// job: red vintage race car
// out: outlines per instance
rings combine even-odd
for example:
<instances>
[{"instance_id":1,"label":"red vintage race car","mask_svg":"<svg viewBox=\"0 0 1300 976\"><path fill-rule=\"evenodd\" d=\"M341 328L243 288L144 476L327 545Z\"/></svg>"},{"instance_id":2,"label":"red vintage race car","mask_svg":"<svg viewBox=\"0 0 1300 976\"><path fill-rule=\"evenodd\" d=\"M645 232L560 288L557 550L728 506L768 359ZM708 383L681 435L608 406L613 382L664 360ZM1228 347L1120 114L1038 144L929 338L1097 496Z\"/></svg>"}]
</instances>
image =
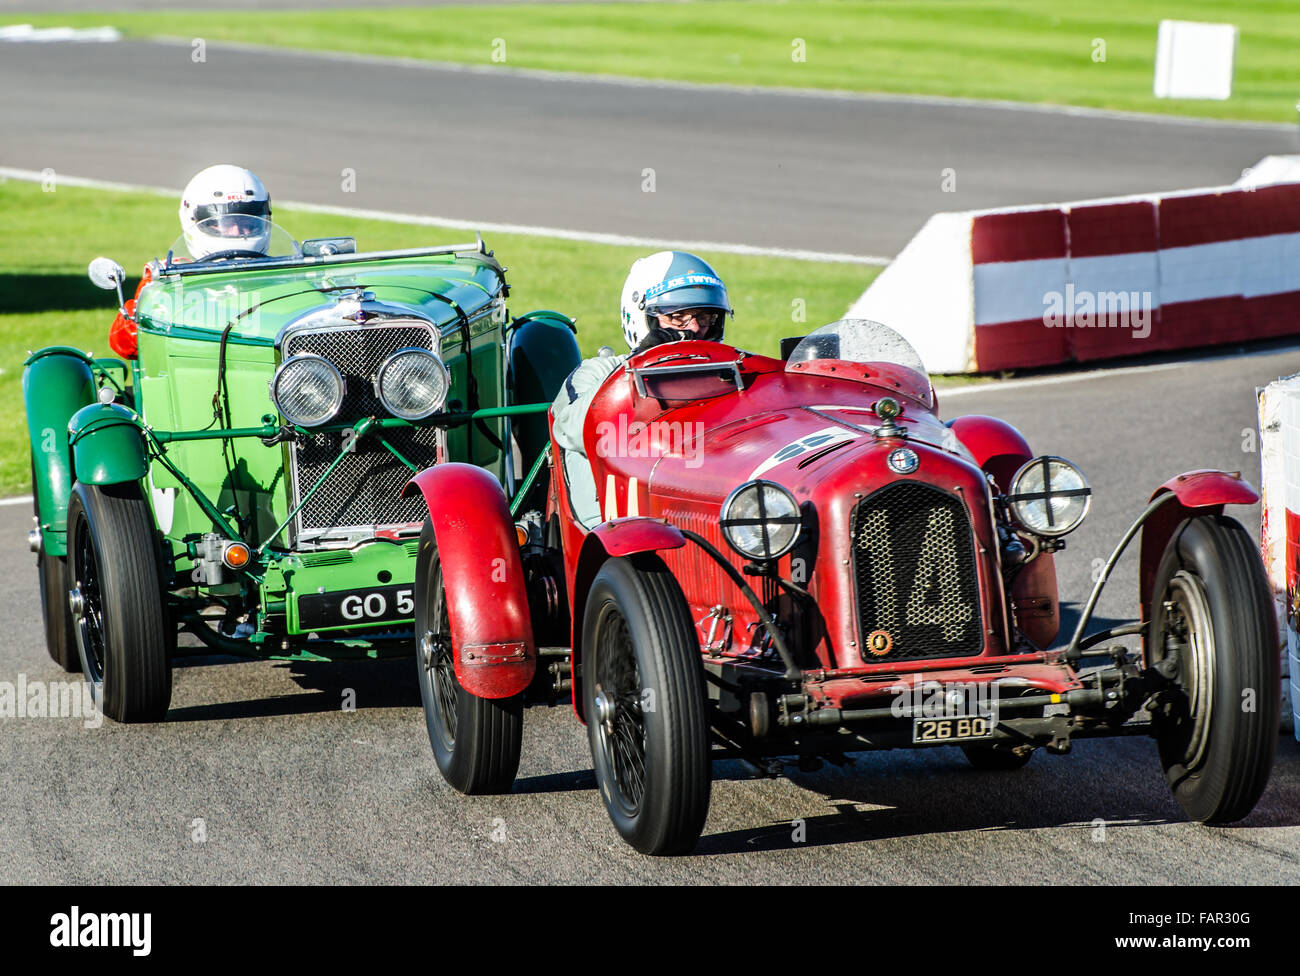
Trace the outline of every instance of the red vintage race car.
<instances>
[{"instance_id":1,"label":"red vintage race car","mask_svg":"<svg viewBox=\"0 0 1300 976\"><path fill-rule=\"evenodd\" d=\"M1057 647L1059 612L1054 555L1088 512L1091 492L1081 471L1061 457L1035 455L1014 427L985 415L938 420L934 390L914 349L879 323L847 319L817 330L773 358L702 340L666 344L631 357L599 389L586 417L584 439L601 513L589 529L579 520L561 448L551 438L548 482L523 485L539 509L517 521L495 478L469 465L447 464L423 471L406 487L431 501L417 567L417 665L431 743L443 777L465 794L509 791L518 767L524 702L569 699L588 728L596 779L615 828L639 852L661 854L691 851L707 819L713 758L740 757L772 772L781 756L809 762L864 750L960 745L977 768L1016 769L1039 747L1062 754L1078 736L1153 735L1169 784L1189 818L1214 823L1244 818L1268 782L1278 728L1276 627L1261 558L1247 533L1222 508L1257 501L1257 492L1234 473L1194 470L1159 485L1142 515L1120 540L1070 639ZM1140 534L1140 621L1084 636L1105 579L1130 541Z\"/></svg>"}]
</instances>

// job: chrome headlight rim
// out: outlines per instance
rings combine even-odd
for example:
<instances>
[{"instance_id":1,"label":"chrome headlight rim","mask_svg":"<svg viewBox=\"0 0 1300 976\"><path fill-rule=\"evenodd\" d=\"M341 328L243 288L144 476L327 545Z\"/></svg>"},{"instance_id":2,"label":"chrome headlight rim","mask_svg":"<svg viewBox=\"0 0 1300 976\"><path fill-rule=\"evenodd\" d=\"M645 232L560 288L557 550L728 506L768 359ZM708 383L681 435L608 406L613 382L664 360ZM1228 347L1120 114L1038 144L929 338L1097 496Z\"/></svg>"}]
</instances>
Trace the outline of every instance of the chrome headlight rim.
<instances>
[{"instance_id":1,"label":"chrome headlight rim","mask_svg":"<svg viewBox=\"0 0 1300 976\"><path fill-rule=\"evenodd\" d=\"M417 422L435 414L443 409L450 394L451 378L445 363L437 353L427 348L416 346L408 346L395 351L386 358L375 373L374 388L376 396L387 411L397 418L412 422ZM384 388L384 378L386 373L401 357L417 354L434 361L443 379L442 393L429 408L416 411L399 409L387 394Z\"/></svg>"},{"instance_id":2,"label":"chrome headlight rim","mask_svg":"<svg viewBox=\"0 0 1300 976\"><path fill-rule=\"evenodd\" d=\"M1048 538L1058 538L1076 530L1085 520L1091 509L1092 495L1090 483L1080 468L1068 459L1053 455L1041 455L1033 458L1020 467L1012 478L1005 498L1010 512L1019 527L1033 535ZM1083 506L1076 518L1062 526L1043 527L1035 524L1025 515L1025 507L1030 503L1058 497L1074 498L1083 497ZM1074 473L1078 479L1080 487L1052 490L1051 467L1055 463ZM1044 491L1030 492L1023 491L1023 481L1036 470L1041 470L1044 487ZM1052 516L1052 508L1049 502L1045 507L1049 520Z\"/></svg>"},{"instance_id":3,"label":"chrome headlight rim","mask_svg":"<svg viewBox=\"0 0 1300 976\"><path fill-rule=\"evenodd\" d=\"M722 535L731 548L744 558L758 562L771 562L781 558L792 550L799 540L802 532L803 515L793 494L781 484L765 479L751 479L734 488L724 501L721 509L719 522ZM791 514L776 516L759 520L735 518L733 509L745 493L760 490L760 511L765 510L762 501L766 489L775 489L788 501ZM764 530L762 536L764 551L750 551L739 544L731 531L732 527L754 525L794 526L794 532L783 546L774 549L771 544L771 532Z\"/></svg>"},{"instance_id":4,"label":"chrome headlight rim","mask_svg":"<svg viewBox=\"0 0 1300 976\"><path fill-rule=\"evenodd\" d=\"M342 407L346 391L345 381L337 366L327 358L315 353L300 353L285 359L275 371L269 385L270 398L282 416L292 425L307 428L317 427L326 424L337 416ZM328 371L336 385L336 392L332 399L332 407L328 413L317 418L307 419L292 414L286 410L279 394L281 380L288 369L305 362L321 363Z\"/></svg>"}]
</instances>

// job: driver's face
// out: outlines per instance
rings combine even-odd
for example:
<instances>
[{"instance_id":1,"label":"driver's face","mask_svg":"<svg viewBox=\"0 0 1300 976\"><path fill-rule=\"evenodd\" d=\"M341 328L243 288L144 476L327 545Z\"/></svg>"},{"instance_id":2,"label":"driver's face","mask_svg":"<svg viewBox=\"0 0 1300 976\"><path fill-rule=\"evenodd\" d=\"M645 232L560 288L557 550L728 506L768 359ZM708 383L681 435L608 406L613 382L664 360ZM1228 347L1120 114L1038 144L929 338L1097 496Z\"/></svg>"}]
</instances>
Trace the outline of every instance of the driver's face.
<instances>
[{"instance_id":1,"label":"driver's face","mask_svg":"<svg viewBox=\"0 0 1300 976\"><path fill-rule=\"evenodd\" d=\"M204 224L210 226L215 235L225 239L236 239L254 236L258 231L259 220L243 215L231 214L211 218Z\"/></svg>"}]
</instances>

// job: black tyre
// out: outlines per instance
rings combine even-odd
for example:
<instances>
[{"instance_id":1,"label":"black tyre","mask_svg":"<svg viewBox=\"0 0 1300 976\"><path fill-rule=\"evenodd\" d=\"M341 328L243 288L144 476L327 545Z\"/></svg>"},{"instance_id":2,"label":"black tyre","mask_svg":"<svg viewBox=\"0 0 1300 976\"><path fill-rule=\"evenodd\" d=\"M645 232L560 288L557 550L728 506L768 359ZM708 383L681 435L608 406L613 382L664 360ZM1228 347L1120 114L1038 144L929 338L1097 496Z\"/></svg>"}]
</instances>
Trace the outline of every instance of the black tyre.
<instances>
[{"instance_id":1,"label":"black tyre","mask_svg":"<svg viewBox=\"0 0 1300 976\"><path fill-rule=\"evenodd\" d=\"M68 517L69 573L73 588L72 608L82 669L100 711L119 722L161 721L167 713L171 695L171 662L168 649L174 642L162 588L154 526L148 507L135 484L100 487L76 483L71 496Z\"/></svg>"},{"instance_id":2,"label":"black tyre","mask_svg":"<svg viewBox=\"0 0 1300 976\"><path fill-rule=\"evenodd\" d=\"M41 535L37 558L42 613L47 650L51 658L67 672L81 672L81 666L72 616L68 606L67 558L47 553L45 545L45 531L41 528L42 520L34 465L33 461L33 502L37 528Z\"/></svg>"},{"instance_id":3,"label":"black tyre","mask_svg":"<svg viewBox=\"0 0 1300 976\"><path fill-rule=\"evenodd\" d=\"M1174 796L1191 819L1207 823L1229 823L1247 816L1266 786L1273 761L1279 725L1279 663L1276 626L1269 588L1258 550L1239 522L1223 516L1200 516L1183 521L1166 548L1152 588L1150 661L1173 681L1154 714L1161 761Z\"/></svg>"},{"instance_id":4,"label":"black tyre","mask_svg":"<svg viewBox=\"0 0 1300 976\"><path fill-rule=\"evenodd\" d=\"M644 854L684 854L695 848L707 817L711 783L710 747L702 671L695 628L678 584L661 561L653 556L609 559L598 572L587 598L583 630L583 696L595 773L606 808L619 834L633 847Z\"/></svg>"},{"instance_id":5,"label":"black tyre","mask_svg":"<svg viewBox=\"0 0 1300 976\"><path fill-rule=\"evenodd\" d=\"M431 524L427 520L421 536L416 575L415 626L417 638L416 668L428 733L438 767L445 780L458 791L472 795L510 792L521 757L523 695L502 699L483 699L469 693L457 681L453 660L453 650L441 564Z\"/></svg>"},{"instance_id":6,"label":"black tyre","mask_svg":"<svg viewBox=\"0 0 1300 976\"><path fill-rule=\"evenodd\" d=\"M1032 758L1033 750L1027 749L1018 752L1014 748L1003 745L964 745L962 749L966 757L974 768L983 771L1011 771L1021 769Z\"/></svg>"}]
</instances>

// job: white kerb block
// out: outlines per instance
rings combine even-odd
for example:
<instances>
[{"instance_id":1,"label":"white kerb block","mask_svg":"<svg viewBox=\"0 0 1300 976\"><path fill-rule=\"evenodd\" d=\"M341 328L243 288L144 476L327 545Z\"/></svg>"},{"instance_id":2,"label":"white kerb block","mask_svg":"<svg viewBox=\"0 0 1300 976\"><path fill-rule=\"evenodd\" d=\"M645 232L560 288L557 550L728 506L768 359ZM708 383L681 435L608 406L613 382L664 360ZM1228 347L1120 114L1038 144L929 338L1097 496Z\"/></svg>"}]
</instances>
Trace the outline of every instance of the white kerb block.
<instances>
[{"instance_id":1,"label":"white kerb block","mask_svg":"<svg viewBox=\"0 0 1300 976\"><path fill-rule=\"evenodd\" d=\"M1156 97L1224 100L1230 98L1238 33L1237 25L1165 20L1159 26L1155 67L1154 92Z\"/></svg>"}]
</instances>

